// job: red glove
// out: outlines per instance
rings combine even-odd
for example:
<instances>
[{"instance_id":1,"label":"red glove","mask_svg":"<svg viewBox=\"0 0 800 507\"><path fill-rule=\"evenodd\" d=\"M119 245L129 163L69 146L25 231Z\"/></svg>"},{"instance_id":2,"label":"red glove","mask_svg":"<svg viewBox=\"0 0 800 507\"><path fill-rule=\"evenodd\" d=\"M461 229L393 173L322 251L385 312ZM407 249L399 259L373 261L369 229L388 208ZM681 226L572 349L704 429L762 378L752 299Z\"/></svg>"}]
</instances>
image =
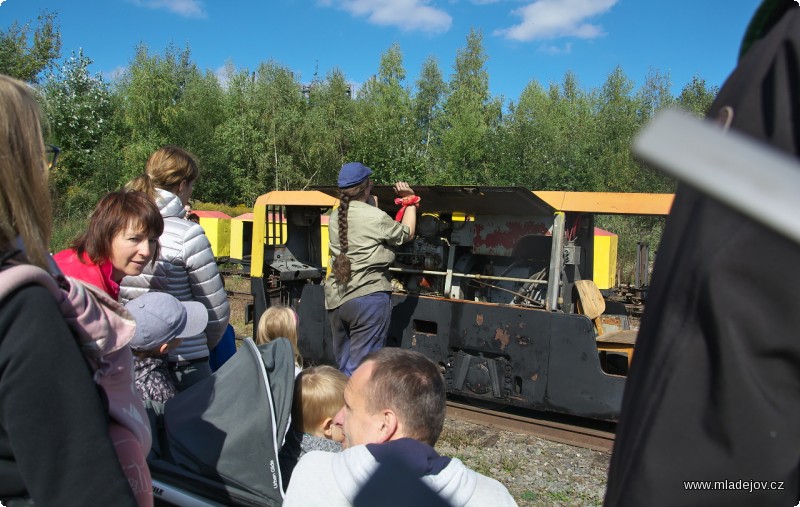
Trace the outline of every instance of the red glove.
<instances>
[{"instance_id":1,"label":"red glove","mask_svg":"<svg viewBox=\"0 0 800 507\"><path fill-rule=\"evenodd\" d=\"M405 210L409 205L413 205L417 208L419 207L420 197L416 195L395 198L394 203L402 207L399 210L396 215L396 221L401 221L405 212Z\"/></svg>"}]
</instances>

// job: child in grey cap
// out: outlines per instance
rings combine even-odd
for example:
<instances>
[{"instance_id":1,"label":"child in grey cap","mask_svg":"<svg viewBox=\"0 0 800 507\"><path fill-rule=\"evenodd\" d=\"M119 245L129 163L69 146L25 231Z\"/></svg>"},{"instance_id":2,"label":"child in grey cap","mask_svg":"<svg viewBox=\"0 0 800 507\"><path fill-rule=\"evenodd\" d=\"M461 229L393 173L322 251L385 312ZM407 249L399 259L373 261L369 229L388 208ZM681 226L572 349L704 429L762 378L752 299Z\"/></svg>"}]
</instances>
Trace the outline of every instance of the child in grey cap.
<instances>
[{"instance_id":1,"label":"child in grey cap","mask_svg":"<svg viewBox=\"0 0 800 507\"><path fill-rule=\"evenodd\" d=\"M208 314L204 305L198 302L181 302L172 295L161 292L148 292L124 305L136 322L136 332L130 344L134 357L134 371L136 388L143 400L152 400L164 403L175 395L176 391L168 369L168 351L178 345L183 337L197 335L205 329L208 319Z\"/></svg>"}]
</instances>

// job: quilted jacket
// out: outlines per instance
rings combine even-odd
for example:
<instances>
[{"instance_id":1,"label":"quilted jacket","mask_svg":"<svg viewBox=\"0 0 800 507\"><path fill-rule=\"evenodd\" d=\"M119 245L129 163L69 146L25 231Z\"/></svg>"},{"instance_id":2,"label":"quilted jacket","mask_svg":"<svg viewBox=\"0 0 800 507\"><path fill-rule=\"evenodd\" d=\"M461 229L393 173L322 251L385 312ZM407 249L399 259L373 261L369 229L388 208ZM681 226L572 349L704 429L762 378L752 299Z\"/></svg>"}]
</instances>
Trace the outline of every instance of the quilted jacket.
<instances>
[{"instance_id":1,"label":"quilted jacket","mask_svg":"<svg viewBox=\"0 0 800 507\"><path fill-rule=\"evenodd\" d=\"M157 189L157 203L165 222L164 232L160 238L160 253L155 265L148 265L140 276L126 277L121 282L120 300L123 304L151 290L166 292L183 301L199 301L207 307L209 318L205 332L195 336L184 338L181 344L170 352L170 360L177 361L200 359L209 356L209 350L220 341L229 321L230 309L227 297L208 238L200 225L184 219L185 209L179 197L163 189Z\"/></svg>"}]
</instances>

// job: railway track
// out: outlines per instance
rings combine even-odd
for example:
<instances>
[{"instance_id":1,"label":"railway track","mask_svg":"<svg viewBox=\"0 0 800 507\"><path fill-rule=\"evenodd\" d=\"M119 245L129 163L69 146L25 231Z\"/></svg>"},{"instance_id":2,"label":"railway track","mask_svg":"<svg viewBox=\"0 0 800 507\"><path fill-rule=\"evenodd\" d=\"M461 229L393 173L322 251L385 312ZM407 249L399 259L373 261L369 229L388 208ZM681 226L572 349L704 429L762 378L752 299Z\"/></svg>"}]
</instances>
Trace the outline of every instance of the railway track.
<instances>
[{"instance_id":1,"label":"railway track","mask_svg":"<svg viewBox=\"0 0 800 507\"><path fill-rule=\"evenodd\" d=\"M573 424L549 420L539 419L477 407L456 401L447 401L447 416L498 429L532 435L545 439L580 447L600 451L611 452L614 440L614 433L610 431Z\"/></svg>"},{"instance_id":2,"label":"railway track","mask_svg":"<svg viewBox=\"0 0 800 507\"><path fill-rule=\"evenodd\" d=\"M245 300L251 301L254 298L250 292L245 292L230 290L226 290L227 294L229 298Z\"/></svg>"}]
</instances>

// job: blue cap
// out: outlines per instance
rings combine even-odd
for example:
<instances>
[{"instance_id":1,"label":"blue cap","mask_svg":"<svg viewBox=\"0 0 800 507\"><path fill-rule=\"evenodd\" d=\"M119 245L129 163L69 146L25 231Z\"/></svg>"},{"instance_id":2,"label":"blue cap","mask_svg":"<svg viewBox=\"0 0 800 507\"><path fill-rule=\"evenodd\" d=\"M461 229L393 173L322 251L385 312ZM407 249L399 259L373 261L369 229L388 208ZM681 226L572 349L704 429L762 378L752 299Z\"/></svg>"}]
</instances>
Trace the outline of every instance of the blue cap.
<instances>
[{"instance_id":1,"label":"blue cap","mask_svg":"<svg viewBox=\"0 0 800 507\"><path fill-rule=\"evenodd\" d=\"M372 172L369 168L358 162L351 162L344 164L340 170L338 178L338 188L348 188L359 184L368 178Z\"/></svg>"}]
</instances>

